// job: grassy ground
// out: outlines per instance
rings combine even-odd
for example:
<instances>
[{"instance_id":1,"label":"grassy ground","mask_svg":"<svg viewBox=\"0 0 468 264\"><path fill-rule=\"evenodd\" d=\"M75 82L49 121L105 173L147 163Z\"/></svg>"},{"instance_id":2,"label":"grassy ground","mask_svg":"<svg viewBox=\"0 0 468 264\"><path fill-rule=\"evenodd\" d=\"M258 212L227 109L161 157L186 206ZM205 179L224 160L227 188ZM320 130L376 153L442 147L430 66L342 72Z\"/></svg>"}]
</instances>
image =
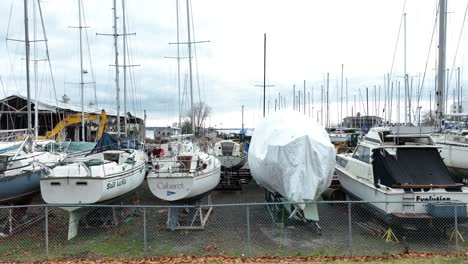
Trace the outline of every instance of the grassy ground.
<instances>
[{"instance_id":1,"label":"grassy ground","mask_svg":"<svg viewBox=\"0 0 468 264\"><path fill-rule=\"evenodd\" d=\"M415 263L422 264L431 264L436 263L449 264L468 263L467 255L461 256L441 256L431 255L424 257L416 257L412 253L404 255L393 255L384 259L376 257L360 257L342 258L331 257L299 258L290 257L274 258L236 258L225 256L187 256L165 257L161 257L141 259L108 259L95 256L91 258L81 258L61 260L60 259L50 260L52 259L33 262L0 262L1 263L30 263L53 264L94 263L106 264L125 263L131 264L135 263L309 263L313 264L318 263L363 263L384 264L388 263L405 264Z\"/></svg>"},{"instance_id":2,"label":"grassy ground","mask_svg":"<svg viewBox=\"0 0 468 264\"><path fill-rule=\"evenodd\" d=\"M348 207L325 205L319 206L321 231L320 235L315 226L309 223L282 223L278 219L274 220L264 205L250 205L249 210L249 230L246 224L247 212L245 207L219 207L215 208L204 230L185 230L171 231L166 228L167 208L146 208L146 255L145 251L142 208L133 212L117 226L95 224L113 216L108 210L98 210L97 217L90 215L86 216L87 224L80 225L78 236L70 240L67 239L68 225L67 212L54 208L48 218L48 259L65 259L70 260L96 258L142 259L146 257L158 257L167 256L170 262L173 256L194 256L198 258L205 258L209 255L224 255L246 261L242 256L263 257L273 257L271 261L283 260L287 255L307 261L309 257L330 260L341 260L352 251L352 255L383 257L375 263L464 263L467 259L459 257L451 257L421 258L416 260L412 258L401 260L397 259L385 260L389 256L403 252L455 252L455 241L446 235L433 233L424 233L407 236L396 234L402 243L388 242L379 235L374 235L356 226L357 222L367 221L372 218L367 212L352 206L352 248L349 247L348 226ZM46 259L45 222L41 221L27 229L6 238L0 238L0 261L40 261ZM263 201L263 192L251 183L240 192L213 192L213 202L220 204L239 203L257 201ZM145 183L135 195L142 205L162 203L154 198ZM458 245L459 252L468 252L468 243L459 238ZM468 228L460 230L464 237L468 237ZM376 258L365 259L365 261L376 260ZM39 213L44 212L44 208L40 208Z\"/></svg>"}]
</instances>

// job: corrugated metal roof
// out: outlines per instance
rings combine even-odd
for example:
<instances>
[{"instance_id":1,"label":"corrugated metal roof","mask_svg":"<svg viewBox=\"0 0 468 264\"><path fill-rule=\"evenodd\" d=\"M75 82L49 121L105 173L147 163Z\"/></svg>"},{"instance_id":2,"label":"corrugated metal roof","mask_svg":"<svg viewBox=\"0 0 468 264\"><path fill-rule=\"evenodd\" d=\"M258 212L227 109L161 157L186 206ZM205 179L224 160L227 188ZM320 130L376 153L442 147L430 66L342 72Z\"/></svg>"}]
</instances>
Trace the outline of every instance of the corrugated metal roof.
<instances>
[{"instance_id":1,"label":"corrugated metal roof","mask_svg":"<svg viewBox=\"0 0 468 264\"><path fill-rule=\"evenodd\" d=\"M57 101L40 100L38 103L38 109L41 110L57 112L57 109L74 111L77 112L81 112L81 105L71 103L57 100ZM94 113L99 114L103 108L99 108L94 105L84 105L84 112ZM115 110L111 109L104 109L107 115L111 115L116 116L117 114ZM16 96L24 100L27 100L27 96L21 95L13 95L8 97ZM33 106L36 100L32 100ZM120 116L123 116L123 113L120 113ZM6 96L2 101L7 98Z\"/></svg>"}]
</instances>

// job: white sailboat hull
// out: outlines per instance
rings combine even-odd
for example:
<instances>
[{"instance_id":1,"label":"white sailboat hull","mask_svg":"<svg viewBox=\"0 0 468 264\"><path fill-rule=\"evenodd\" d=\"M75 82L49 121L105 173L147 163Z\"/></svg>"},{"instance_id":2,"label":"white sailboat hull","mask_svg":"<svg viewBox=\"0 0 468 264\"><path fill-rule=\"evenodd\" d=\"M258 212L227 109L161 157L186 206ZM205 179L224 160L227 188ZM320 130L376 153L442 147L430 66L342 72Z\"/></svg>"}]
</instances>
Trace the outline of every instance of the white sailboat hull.
<instances>
[{"instance_id":1,"label":"white sailboat hull","mask_svg":"<svg viewBox=\"0 0 468 264\"><path fill-rule=\"evenodd\" d=\"M134 190L141 185L144 180L146 171L146 163L143 152L138 152L135 158L136 162L133 164L125 164L117 165L114 163L107 163L88 167L82 163L75 163L52 169L50 175L41 178L40 183L42 196L45 202L52 204L69 204L74 206L62 208L68 211L72 211L78 209L80 204L92 204L101 203L124 195Z\"/></svg>"},{"instance_id":2,"label":"white sailboat hull","mask_svg":"<svg viewBox=\"0 0 468 264\"><path fill-rule=\"evenodd\" d=\"M158 172L151 172L148 176L147 180L151 191L155 196L163 200L170 201L175 201L195 198L203 195L209 192L215 188L219 182L220 176L220 166L218 166L208 171L208 170L195 176L185 175L181 173L170 173Z\"/></svg>"},{"instance_id":3,"label":"white sailboat hull","mask_svg":"<svg viewBox=\"0 0 468 264\"><path fill-rule=\"evenodd\" d=\"M239 169L244 166L247 160L247 156L246 155L244 156L217 156L216 158L221 162L221 166L224 168L231 169Z\"/></svg>"},{"instance_id":4,"label":"white sailboat hull","mask_svg":"<svg viewBox=\"0 0 468 264\"><path fill-rule=\"evenodd\" d=\"M74 205L85 204L94 204L104 202L116 198L134 190L142 184L145 174L145 165L141 165L131 170L109 178L83 177L55 178L42 178L40 182L42 195L45 202L52 204L70 204ZM70 211L76 210L80 206L64 207L65 210Z\"/></svg>"},{"instance_id":5,"label":"white sailboat hull","mask_svg":"<svg viewBox=\"0 0 468 264\"><path fill-rule=\"evenodd\" d=\"M440 154L449 170L453 175L460 177L468 178L468 146L462 145L450 144L446 144L438 142L438 143L441 148Z\"/></svg>"}]
</instances>

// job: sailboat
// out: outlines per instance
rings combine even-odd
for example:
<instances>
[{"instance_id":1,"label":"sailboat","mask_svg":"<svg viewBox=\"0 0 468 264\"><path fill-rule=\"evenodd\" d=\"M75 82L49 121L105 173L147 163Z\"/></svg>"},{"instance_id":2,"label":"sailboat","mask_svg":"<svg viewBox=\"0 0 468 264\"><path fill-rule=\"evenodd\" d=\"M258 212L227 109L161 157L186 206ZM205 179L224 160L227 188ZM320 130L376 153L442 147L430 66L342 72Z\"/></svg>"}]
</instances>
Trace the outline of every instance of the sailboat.
<instances>
[{"instance_id":1,"label":"sailboat","mask_svg":"<svg viewBox=\"0 0 468 264\"><path fill-rule=\"evenodd\" d=\"M38 144L34 137L32 126L32 118L30 88L30 75L29 68L30 58L28 18L28 1L24 0L24 7L26 68L27 108L28 127L27 130L8 130L0 131L0 135L2 139L0 154L0 205L14 205L29 204L32 199L39 193L40 189L39 181L40 177L48 173L48 169L47 165L52 166L64 157L62 153L39 151L37 150ZM5 219L5 223L0 231L0 237L11 235L27 213L29 211L22 208L10 208L10 215ZM28 220L31 224L39 219L34 217Z\"/></svg>"},{"instance_id":2,"label":"sailboat","mask_svg":"<svg viewBox=\"0 0 468 264\"><path fill-rule=\"evenodd\" d=\"M435 142L439 145L441 149L440 153L452 176L455 180L464 183L468 182L468 161L466 158L468 154L468 142L466 136L467 132L457 133L449 131L444 131L444 132L433 135ZM448 117L450 114L444 113L445 107L445 85L446 43L446 37L447 19L443 20L441 19L439 26L439 58L437 80L437 86L436 101L437 105L436 114L436 126L440 132L441 132L443 123L442 119ZM443 8L446 9L446 3L440 0L439 9ZM446 12L441 9L440 14L442 18L442 12Z\"/></svg>"},{"instance_id":3,"label":"sailboat","mask_svg":"<svg viewBox=\"0 0 468 264\"><path fill-rule=\"evenodd\" d=\"M148 184L152 193L157 197L163 200L172 202L177 201L183 203L189 203L196 201L205 196L215 188L220 181L221 165L218 159L213 156L198 150L194 147L193 151L180 151L175 156L165 159L160 159L155 161L154 169L147 175ZM192 55L191 46L189 4L187 0L188 46L189 76L189 81L191 97L191 119L192 131L195 131L193 99L192 64L191 59Z\"/></svg>"},{"instance_id":4,"label":"sailboat","mask_svg":"<svg viewBox=\"0 0 468 264\"><path fill-rule=\"evenodd\" d=\"M222 140L215 143L213 149L213 154L221 163L222 169L237 170L243 167L247 161L247 153L244 151L243 144L236 142L232 140Z\"/></svg>"},{"instance_id":5,"label":"sailboat","mask_svg":"<svg viewBox=\"0 0 468 264\"><path fill-rule=\"evenodd\" d=\"M80 205L85 204L110 203L123 197L136 190L143 182L146 172L146 153L141 149L142 145L136 140L121 139L116 139L105 132L94 149L87 157L87 161L80 161L59 165L50 170L50 174L43 176L40 181L42 196L45 202L52 204L61 204L63 209L70 212L68 240L77 235L78 223L81 216L78 212L81 208ZM119 77L118 62L116 2L114 1L114 36L116 71L116 87L117 95L119 95ZM117 137L120 136L119 96L117 96Z\"/></svg>"},{"instance_id":6,"label":"sailboat","mask_svg":"<svg viewBox=\"0 0 468 264\"><path fill-rule=\"evenodd\" d=\"M461 182L468 182L468 162L466 158L468 154L468 142L467 133L463 131L459 133L455 132L449 132L442 134L438 134L433 136L434 140L441 148L440 154L454 179Z\"/></svg>"},{"instance_id":7,"label":"sailboat","mask_svg":"<svg viewBox=\"0 0 468 264\"><path fill-rule=\"evenodd\" d=\"M24 130L13 131L9 130L0 132L2 135L2 139L7 139L0 144L2 149L0 152L0 173L1 177L0 186L0 204L15 204L33 196L39 192L39 177L48 173L46 165L53 165L65 156L61 153L44 152L36 150L37 145L34 139L34 135L32 127L32 118L30 88L30 73L29 69L30 57L28 18L28 1L24 0L24 6L25 35L26 69L27 104L28 129ZM18 141L18 136L23 138L22 141ZM17 133L26 132L22 135L18 135Z\"/></svg>"}]
</instances>

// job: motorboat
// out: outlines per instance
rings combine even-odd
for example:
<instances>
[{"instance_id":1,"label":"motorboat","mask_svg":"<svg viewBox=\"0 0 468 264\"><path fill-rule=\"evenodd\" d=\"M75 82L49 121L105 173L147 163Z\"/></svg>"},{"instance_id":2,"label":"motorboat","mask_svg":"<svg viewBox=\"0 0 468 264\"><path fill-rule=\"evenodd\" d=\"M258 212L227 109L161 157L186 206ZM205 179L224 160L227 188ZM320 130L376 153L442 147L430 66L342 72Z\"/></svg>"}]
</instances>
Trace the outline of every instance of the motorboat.
<instances>
[{"instance_id":1,"label":"motorboat","mask_svg":"<svg viewBox=\"0 0 468 264\"><path fill-rule=\"evenodd\" d=\"M440 218L447 206L459 208L459 217L466 217L466 202L468 202L468 189L461 184L455 182L449 175L448 169L439 153L439 149L429 133L421 133L422 127L373 127L359 144L353 153L337 154L336 169L342 187L349 197L364 201L368 201L374 213L389 223L400 223L404 220L412 221L419 226L426 226L439 218L443 223L445 218ZM453 216L452 212L444 217ZM439 205L440 201L445 204Z\"/></svg>"}]
</instances>

